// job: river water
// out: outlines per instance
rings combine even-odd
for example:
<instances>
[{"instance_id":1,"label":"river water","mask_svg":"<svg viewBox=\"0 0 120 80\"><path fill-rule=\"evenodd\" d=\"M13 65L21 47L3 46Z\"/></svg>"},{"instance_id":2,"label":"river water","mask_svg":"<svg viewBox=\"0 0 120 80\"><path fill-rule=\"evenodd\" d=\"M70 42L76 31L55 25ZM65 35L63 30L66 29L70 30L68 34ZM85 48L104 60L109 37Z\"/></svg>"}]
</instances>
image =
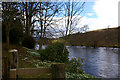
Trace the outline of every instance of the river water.
<instances>
[{"instance_id":1,"label":"river water","mask_svg":"<svg viewBox=\"0 0 120 80\"><path fill-rule=\"evenodd\" d=\"M84 71L87 73L99 78L117 78L118 76L118 48L113 48L99 47L95 48L91 47L87 47L86 49L86 47L76 46L67 46L67 48L69 52L69 57L70 59L74 57L78 58L77 57L85 58L84 62L86 62L82 65L84 66Z\"/></svg>"},{"instance_id":2,"label":"river water","mask_svg":"<svg viewBox=\"0 0 120 80\"><path fill-rule=\"evenodd\" d=\"M84 65L83 63L84 68L83 68L85 72L98 78L118 78L118 49L120 48L113 48L99 47L95 48L91 47L79 46L66 46L67 50L68 48L69 54L69 59L76 57L76 58L79 57L86 59L84 61ZM47 46L43 47L45 46L42 47L44 48Z\"/></svg>"}]
</instances>

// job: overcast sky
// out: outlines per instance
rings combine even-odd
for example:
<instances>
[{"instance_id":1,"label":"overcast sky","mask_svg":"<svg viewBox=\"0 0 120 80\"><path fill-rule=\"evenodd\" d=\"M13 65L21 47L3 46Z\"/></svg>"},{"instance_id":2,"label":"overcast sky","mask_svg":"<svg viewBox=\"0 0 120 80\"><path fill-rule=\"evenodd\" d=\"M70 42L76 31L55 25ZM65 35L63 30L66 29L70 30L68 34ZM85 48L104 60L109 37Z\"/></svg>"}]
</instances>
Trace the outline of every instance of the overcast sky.
<instances>
[{"instance_id":1,"label":"overcast sky","mask_svg":"<svg viewBox=\"0 0 120 80\"><path fill-rule=\"evenodd\" d=\"M84 12L82 14L83 18L79 21L77 21L78 23L79 24L75 27L79 28L85 26L83 25L88 25L89 27L89 31L94 30L108 28L109 25L109 28L118 27L118 3L120 0L87 0L84 7ZM61 22L59 20L58 24L60 24L57 26L60 26L61 23L64 25L64 22ZM64 29L62 25L61 29L62 28ZM78 1L80 0L76 0ZM56 16L55 18L57 18Z\"/></svg>"},{"instance_id":2,"label":"overcast sky","mask_svg":"<svg viewBox=\"0 0 120 80\"><path fill-rule=\"evenodd\" d=\"M93 0L95 1L87 2L86 1L84 12L84 17L81 21L81 23L82 25L87 24L89 25L90 30L94 30L99 29L107 28L109 24L109 27L117 27L118 25L118 3L120 0Z\"/></svg>"}]
</instances>

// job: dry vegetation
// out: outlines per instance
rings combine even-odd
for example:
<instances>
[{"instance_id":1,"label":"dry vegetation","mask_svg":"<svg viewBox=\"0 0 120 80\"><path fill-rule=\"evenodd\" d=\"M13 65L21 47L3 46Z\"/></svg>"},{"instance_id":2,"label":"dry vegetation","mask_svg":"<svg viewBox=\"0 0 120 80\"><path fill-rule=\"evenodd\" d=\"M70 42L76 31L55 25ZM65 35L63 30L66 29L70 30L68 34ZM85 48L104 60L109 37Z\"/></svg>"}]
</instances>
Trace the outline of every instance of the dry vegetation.
<instances>
[{"instance_id":1,"label":"dry vegetation","mask_svg":"<svg viewBox=\"0 0 120 80\"><path fill-rule=\"evenodd\" d=\"M68 41L69 45L76 46L95 46L95 47L99 46L114 47L119 47L118 44L118 28L111 28L107 29L103 29L101 30L92 31L85 33L77 33L69 36L69 37Z\"/></svg>"}]
</instances>

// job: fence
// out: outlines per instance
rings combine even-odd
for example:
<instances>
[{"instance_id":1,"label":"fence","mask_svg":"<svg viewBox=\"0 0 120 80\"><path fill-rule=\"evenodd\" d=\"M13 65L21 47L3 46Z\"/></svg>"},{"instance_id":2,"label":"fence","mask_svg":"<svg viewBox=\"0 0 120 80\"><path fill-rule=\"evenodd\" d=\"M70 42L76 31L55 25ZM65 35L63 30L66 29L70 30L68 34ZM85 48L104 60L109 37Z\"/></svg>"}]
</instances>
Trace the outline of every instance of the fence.
<instances>
[{"instance_id":1,"label":"fence","mask_svg":"<svg viewBox=\"0 0 120 80\"><path fill-rule=\"evenodd\" d=\"M52 64L50 68L43 67L37 68L21 68L9 69L8 60L6 56L3 61L4 68L3 69L4 74L3 75L3 79L8 78L12 78L16 79L23 75L26 75L25 79L26 78L30 78L28 77L34 75L32 74L36 75L47 74L51 74L51 77L49 78L65 78L65 64L63 63L58 63Z\"/></svg>"}]
</instances>

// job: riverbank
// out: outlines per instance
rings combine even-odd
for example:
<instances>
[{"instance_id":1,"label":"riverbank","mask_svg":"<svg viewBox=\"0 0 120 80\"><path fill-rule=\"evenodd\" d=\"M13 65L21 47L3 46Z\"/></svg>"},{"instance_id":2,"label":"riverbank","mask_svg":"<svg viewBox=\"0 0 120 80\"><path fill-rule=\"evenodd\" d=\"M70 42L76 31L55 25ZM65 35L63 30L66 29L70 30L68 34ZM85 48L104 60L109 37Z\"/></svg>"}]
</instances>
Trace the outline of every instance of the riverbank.
<instances>
[{"instance_id":1,"label":"riverbank","mask_svg":"<svg viewBox=\"0 0 120 80\"><path fill-rule=\"evenodd\" d=\"M55 62L47 61L43 61L40 59L40 55L39 52L38 52L35 50L29 49L25 47L17 45L10 45L10 49L17 49L18 51L18 57L19 59L18 68L33 68L46 67L50 67L52 63L53 63ZM90 75L85 73L83 74L74 74L66 72L65 76L66 74L66 78L71 78L70 76L70 75L73 76L72 78L78 78L82 79L87 78L94 78L94 77ZM3 56L8 56L9 53L8 52L6 48L6 43L3 43L2 46L2 56L5 57ZM44 75L40 75L39 78L47 78L51 76L52 75L45 74Z\"/></svg>"},{"instance_id":2,"label":"riverbank","mask_svg":"<svg viewBox=\"0 0 120 80\"><path fill-rule=\"evenodd\" d=\"M81 45L77 44L77 45L66 44L66 46L76 46L87 47L85 48L91 47L95 48L100 47L113 48L120 48L120 45L99 45L95 46L91 45Z\"/></svg>"}]
</instances>

